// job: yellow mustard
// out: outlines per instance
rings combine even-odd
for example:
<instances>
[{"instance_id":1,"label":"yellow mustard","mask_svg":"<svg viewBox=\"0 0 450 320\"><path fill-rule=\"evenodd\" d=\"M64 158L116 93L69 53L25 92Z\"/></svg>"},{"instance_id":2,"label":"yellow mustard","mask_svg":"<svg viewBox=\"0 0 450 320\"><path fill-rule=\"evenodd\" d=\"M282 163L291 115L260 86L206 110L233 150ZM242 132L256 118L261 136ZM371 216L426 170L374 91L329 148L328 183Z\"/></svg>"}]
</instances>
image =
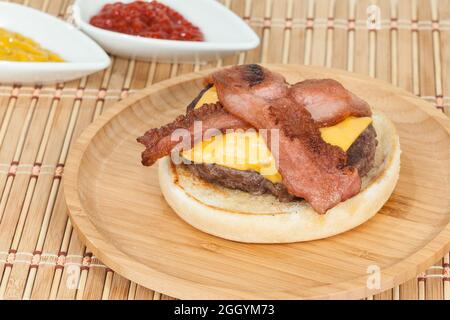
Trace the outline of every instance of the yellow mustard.
<instances>
[{"instance_id":1,"label":"yellow mustard","mask_svg":"<svg viewBox=\"0 0 450 320\"><path fill-rule=\"evenodd\" d=\"M21 34L13 32L0 28L0 60L9 61L36 62L62 62L65 61L56 54L43 48L37 43L31 39L21 35Z\"/></svg>"}]
</instances>

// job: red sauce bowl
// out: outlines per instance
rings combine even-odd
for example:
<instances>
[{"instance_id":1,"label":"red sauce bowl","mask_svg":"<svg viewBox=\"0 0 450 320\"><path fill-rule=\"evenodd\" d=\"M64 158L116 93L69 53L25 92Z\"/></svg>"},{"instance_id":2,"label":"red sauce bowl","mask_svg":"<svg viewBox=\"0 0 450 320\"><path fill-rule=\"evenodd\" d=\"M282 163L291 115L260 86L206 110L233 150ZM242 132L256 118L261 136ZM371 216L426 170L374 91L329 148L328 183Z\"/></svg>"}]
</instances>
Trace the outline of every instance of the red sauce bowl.
<instances>
[{"instance_id":1,"label":"red sauce bowl","mask_svg":"<svg viewBox=\"0 0 450 320\"><path fill-rule=\"evenodd\" d=\"M90 19L90 24L99 28L131 35L159 39L187 41L204 41L204 36L200 29L185 18L177 11L157 1L148 2L139 0L129 3L118 2L105 4L97 14Z\"/></svg>"},{"instance_id":2,"label":"red sauce bowl","mask_svg":"<svg viewBox=\"0 0 450 320\"><path fill-rule=\"evenodd\" d=\"M251 28L241 18L217 1L211 0L158 0L158 2L144 2L129 4L136 1L122 0L127 4L113 5L117 1L103 0L76 0L73 6L73 17L76 25L95 40L108 52L115 55L147 61L200 63L255 48L259 45L260 39ZM160 9L151 10L152 14L148 13L143 14L144 10L155 7Z\"/></svg>"}]
</instances>

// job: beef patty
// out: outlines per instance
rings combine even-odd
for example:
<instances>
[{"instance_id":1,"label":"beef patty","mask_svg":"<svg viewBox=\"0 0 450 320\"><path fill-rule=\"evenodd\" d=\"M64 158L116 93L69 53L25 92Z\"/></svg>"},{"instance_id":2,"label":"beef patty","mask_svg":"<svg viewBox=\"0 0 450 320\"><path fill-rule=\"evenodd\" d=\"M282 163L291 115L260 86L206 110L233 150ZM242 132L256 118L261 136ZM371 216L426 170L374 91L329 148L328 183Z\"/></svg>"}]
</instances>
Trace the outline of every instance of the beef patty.
<instances>
[{"instance_id":1,"label":"beef patty","mask_svg":"<svg viewBox=\"0 0 450 320\"><path fill-rule=\"evenodd\" d=\"M277 197L282 202L289 202L296 198L289 193L284 185L280 183L274 183L266 179L256 171L247 171L239 170L214 164L193 163L185 166L197 176L209 182L233 189L237 189L248 192L252 194L258 195L266 193L270 193ZM349 149L347 152L348 156L348 164L357 168L361 177L365 176L373 166L375 157L375 152L377 143L375 130L371 124L358 138Z\"/></svg>"},{"instance_id":2,"label":"beef patty","mask_svg":"<svg viewBox=\"0 0 450 320\"><path fill-rule=\"evenodd\" d=\"M282 202L287 202L292 201L296 198L288 192L285 186L281 183L274 183L268 180L256 171L248 171L239 170L214 164L193 163L185 165L193 174L211 183L214 183L224 187L241 190L253 194L258 195L266 193L271 193ZM355 141L347 151L348 159L348 164L357 168L361 177L364 177L372 168L374 164L375 154L377 143L376 136L376 132L373 126L369 125ZM187 109L192 109L203 94L209 87L205 87L199 94L189 105Z\"/></svg>"}]
</instances>

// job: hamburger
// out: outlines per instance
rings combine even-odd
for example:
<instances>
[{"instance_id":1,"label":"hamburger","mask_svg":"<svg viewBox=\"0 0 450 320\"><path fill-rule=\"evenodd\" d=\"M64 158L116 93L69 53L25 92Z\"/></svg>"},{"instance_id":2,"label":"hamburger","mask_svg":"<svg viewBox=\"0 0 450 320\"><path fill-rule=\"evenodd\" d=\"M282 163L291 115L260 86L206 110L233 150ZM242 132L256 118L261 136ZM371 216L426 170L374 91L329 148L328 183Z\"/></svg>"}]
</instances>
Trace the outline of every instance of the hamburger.
<instances>
[{"instance_id":1,"label":"hamburger","mask_svg":"<svg viewBox=\"0 0 450 320\"><path fill-rule=\"evenodd\" d=\"M147 148L142 153L142 164L148 166L158 163L159 180L163 196L176 213L189 224L207 233L231 240L253 243L281 243L313 240L328 237L352 229L374 216L389 198L397 182L400 168L400 144L393 124L382 113L374 113L366 102L332 79L311 79L288 85L283 76L256 64L227 67L212 73L205 80L205 86L187 107L186 113L179 116L174 121L159 128L152 128L136 140Z\"/></svg>"}]
</instances>

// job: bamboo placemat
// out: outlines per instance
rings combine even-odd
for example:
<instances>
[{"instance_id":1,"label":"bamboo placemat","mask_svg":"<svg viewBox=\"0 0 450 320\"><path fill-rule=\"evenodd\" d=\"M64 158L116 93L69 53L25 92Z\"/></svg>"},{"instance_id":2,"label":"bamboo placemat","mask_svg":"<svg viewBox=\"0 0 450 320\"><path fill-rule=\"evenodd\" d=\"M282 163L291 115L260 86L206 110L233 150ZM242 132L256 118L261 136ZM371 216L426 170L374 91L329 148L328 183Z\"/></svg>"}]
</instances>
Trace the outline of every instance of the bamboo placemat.
<instances>
[{"instance_id":1,"label":"bamboo placemat","mask_svg":"<svg viewBox=\"0 0 450 320\"><path fill-rule=\"evenodd\" d=\"M140 286L120 276L104 265L81 243L68 218L61 184L65 162L70 145L85 127L103 111L119 100L156 82L185 73L218 66L249 62L311 64L345 69L383 79L408 90L428 101L450 116L450 0L223 0L222 2L249 23L261 38L261 46L255 50L202 65L153 63L116 58L107 70L76 81L50 86L34 87L0 84L0 298L9 299L167 299L171 298ZM424 273L398 287L367 299L450 299L449 253ZM19 0L13 1L33 7L65 19L70 19L71 0ZM380 8L381 28L367 28L367 9L372 3Z\"/></svg>"}]
</instances>

